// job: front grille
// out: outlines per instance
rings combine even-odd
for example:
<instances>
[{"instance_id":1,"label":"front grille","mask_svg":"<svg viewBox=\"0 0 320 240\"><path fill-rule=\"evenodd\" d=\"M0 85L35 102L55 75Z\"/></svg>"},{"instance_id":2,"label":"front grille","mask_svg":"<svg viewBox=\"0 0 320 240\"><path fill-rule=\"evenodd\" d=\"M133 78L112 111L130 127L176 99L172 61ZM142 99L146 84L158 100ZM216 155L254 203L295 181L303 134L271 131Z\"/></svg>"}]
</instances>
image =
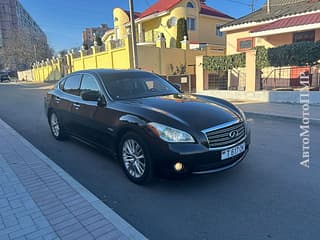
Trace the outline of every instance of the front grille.
<instances>
[{"instance_id":1,"label":"front grille","mask_svg":"<svg viewBox=\"0 0 320 240\"><path fill-rule=\"evenodd\" d=\"M209 147L212 148L218 148L228 146L236 143L245 137L246 132L245 131L245 126L243 122L239 123L237 123L233 125L223 128L211 131L205 133L207 137L209 143Z\"/></svg>"}]
</instances>

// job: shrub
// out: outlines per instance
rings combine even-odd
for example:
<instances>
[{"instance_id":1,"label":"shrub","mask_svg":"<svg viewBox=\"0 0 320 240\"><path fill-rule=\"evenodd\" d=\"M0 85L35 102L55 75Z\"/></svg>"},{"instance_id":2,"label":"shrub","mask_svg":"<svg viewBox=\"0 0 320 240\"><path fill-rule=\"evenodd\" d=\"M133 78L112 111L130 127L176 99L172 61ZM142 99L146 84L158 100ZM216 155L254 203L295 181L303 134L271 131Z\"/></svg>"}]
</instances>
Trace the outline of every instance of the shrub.
<instances>
[{"instance_id":1,"label":"shrub","mask_svg":"<svg viewBox=\"0 0 320 240\"><path fill-rule=\"evenodd\" d=\"M245 53L241 53L241 54L230 55L226 56L222 56L204 57L204 59L203 66L205 70L208 70L209 72L220 71L226 71L229 69L244 67L245 67L245 63L246 59L245 57Z\"/></svg>"},{"instance_id":2,"label":"shrub","mask_svg":"<svg viewBox=\"0 0 320 240\"><path fill-rule=\"evenodd\" d=\"M179 20L178 18L177 25L177 33L176 46L177 48L181 48L181 41L185 40L184 39L184 35L185 37L186 35L188 40L187 22L185 18L180 18Z\"/></svg>"},{"instance_id":3,"label":"shrub","mask_svg":"<svg viewBox=\"0 0 320 240\"><path fill-rule=\"evenodd\" d=\"M257 68L261 69L268 66L278 67L287 66L301 66L312 65L317 64L317 62L320 58L320 41L316 42L299 42L287 45L279 46L280 47L266 49L263 47L257 47Z\"/></svg>"}]
</instances>

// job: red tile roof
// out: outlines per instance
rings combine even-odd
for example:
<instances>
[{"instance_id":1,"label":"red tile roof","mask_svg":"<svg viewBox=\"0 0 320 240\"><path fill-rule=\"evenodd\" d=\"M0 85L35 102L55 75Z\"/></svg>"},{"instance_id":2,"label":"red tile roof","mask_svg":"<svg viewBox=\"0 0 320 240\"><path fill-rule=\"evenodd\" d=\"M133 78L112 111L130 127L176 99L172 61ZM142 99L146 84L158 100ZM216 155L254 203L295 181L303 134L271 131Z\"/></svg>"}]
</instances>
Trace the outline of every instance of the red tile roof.
<instances>
[{"instance_id":1,"label":"red tile roof","mask_svg":"<svg viewBox=\"0 0 320 240\"><path fill-rule=\"evenodd\" d=\"M234 19L234 18L215 9L208 6L204 4L201 4L201 8L200 13L201 14L212 16L220 17L225 18Z\"/></svg>"},{"instance_id":2,"label":"red tile roof","mask_svg":"<svg viewBox=\"0 0 320 240\"><path fill-rule=\"evenodd\" d=\"M143 18L147 16L151 15L155 13L159 13L167 10L173 7L183 0L159 0L147 9L141 13L140 18Z\"/></svg>"},{"instance_id":3,"label":"red tile roof","mask_svg":"<svg viewBox=\"0 0 320 240\"><path fill-rule=\"evenodd\" d=\"M169 10L182 1L183 0L159 0L143 12L141 14L139 18L143 18L153 14L158 13ZM200 13L201 14L220 17L233 19L233 18L223 13L204 4L201 4L201 8Z\"/></svg>"},{"instance_id":4,"label":"red tile roof","mask_svg":"<svg viewBox=\"0 0 320 240\"><path fill-rule=\"evenodd\" d=\"M319 12L317 13L307 14L299 16L284 18L262 26L255 29L251 32L260 32L265 31L278 29L292 27L306 25L318 23L320 23L320 14Z\"/></svg>"}]
</instances>

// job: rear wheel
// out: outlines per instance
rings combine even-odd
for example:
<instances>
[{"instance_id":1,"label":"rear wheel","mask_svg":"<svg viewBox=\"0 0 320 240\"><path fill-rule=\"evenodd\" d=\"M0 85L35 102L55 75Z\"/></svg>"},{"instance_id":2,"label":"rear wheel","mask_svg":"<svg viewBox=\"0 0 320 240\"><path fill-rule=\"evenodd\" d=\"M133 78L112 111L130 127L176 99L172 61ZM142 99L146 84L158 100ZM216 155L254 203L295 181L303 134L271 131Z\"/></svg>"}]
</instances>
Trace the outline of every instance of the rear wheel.
<instances>
[{"instance_id":1,"label":"rear wheel","mask_svg":"<svg viewBox=\"0 0 320 240\"><path fill-rule=\"evenodd\" d=\"M64 129L60 120L55 112L51 112L49 115L49 123L52 135L58 140L62 140L66 139L67 135L64 130Z\"/></svg>"},{"instance_id":2,"label":"rear wheel","mask_svg":"<svg viewBox=\"0 0 320 240\"><path fill-rule=\"evenodd\" d=\"M121 161L122 167L125 173L130 180L137 184L145 184L149 182L153 179L153 165L146 146L142 139L137 134L133 133L126 133L123 137L120 143L119 150L119 156Z\"/></svg>"}]
</instances>

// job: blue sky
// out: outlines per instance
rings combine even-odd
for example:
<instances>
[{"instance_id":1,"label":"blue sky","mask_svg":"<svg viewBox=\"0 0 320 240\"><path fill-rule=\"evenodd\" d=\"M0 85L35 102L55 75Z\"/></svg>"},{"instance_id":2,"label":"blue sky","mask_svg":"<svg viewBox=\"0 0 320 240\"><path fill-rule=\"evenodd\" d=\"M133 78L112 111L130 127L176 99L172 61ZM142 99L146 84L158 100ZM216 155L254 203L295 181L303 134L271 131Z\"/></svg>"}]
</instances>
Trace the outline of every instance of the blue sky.
<instances>
[{"instance_id":1,"label":"blue sky","mask_svg":"<svg viewBox=\"0 0 320 240\"><path fill-rule=\"evenodd\" d=\"M84 28L93 26L97 26L102 23L106 23L112 27L112 8L120 7L128 10L128 0L120 0L116 1L112 0L76 0L44 0L40 1L30 0L20 0L20 1L26 9L45 32L48 37L49 44L57 51L64 49L69 49L73 47L79 47L82 43L81 33ZM248 14L251 10L249 5L253 0L207 0L207 5L211 6L236 18ZM134 0L135 7L135 11L142 11L155 2L157 0ZM265 1L266 0L254 0L255 2L256 8L260 8Z\"/></svg>"}]
</instances>

